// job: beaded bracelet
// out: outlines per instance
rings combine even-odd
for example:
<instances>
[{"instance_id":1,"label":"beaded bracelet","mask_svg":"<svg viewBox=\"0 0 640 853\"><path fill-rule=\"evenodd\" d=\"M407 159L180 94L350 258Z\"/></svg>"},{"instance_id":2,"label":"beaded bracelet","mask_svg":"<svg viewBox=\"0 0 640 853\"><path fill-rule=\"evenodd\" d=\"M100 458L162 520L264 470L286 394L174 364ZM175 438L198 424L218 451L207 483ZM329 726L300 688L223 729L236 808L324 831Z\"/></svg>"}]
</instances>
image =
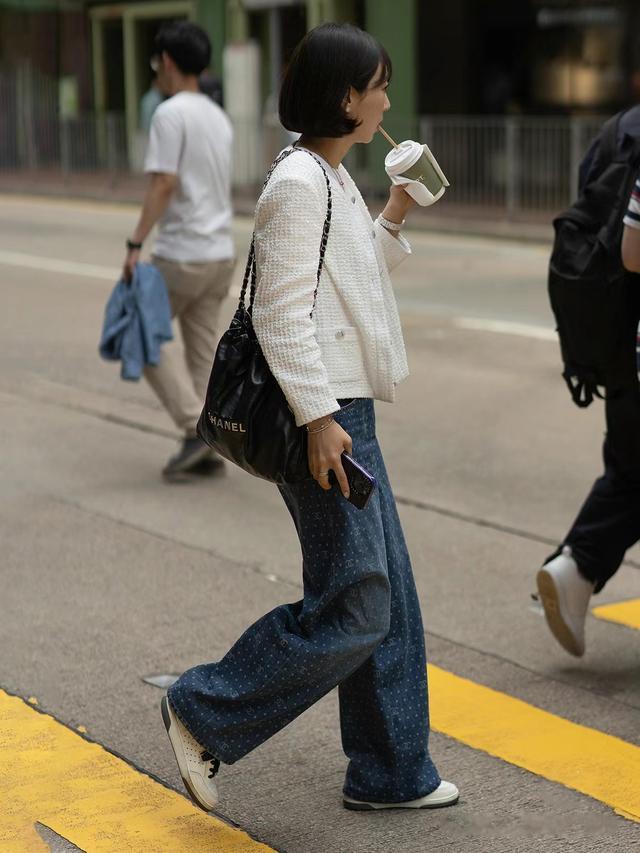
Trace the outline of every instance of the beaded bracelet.
<instances>
[{"instance_id":1,"label":"beaded bracelet","mask_svg":"<svg viewBox=\"0 0 640 853\"><path fill-rule=\"evenodd\" d=\"M310 430L307 425L307 431L309 435L317 434L327 429L334 421L334 417L329 417L327 421L319 427Z\"/></svg>"}]
</instances>

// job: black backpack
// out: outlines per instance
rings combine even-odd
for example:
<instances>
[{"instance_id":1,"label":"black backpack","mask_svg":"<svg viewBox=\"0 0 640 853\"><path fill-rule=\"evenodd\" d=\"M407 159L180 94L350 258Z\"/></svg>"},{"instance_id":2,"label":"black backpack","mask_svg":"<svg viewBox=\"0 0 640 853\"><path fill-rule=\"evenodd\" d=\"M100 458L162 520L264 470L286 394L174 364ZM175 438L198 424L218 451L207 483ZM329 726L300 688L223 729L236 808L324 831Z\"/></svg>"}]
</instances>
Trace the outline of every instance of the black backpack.
<instances>
[{"instance_id":1,"label":"black backpack","mask_svg":"<svg viewBox=\"0 0 640 853\"><path fill-rule=\"evenodd\" d=\"M640 287L640 277L625 270L621 258L623 219L640 164L640 140L625 134L621 148L617 144L619 124L622 112L607 121L601 133L599 155L602 166L597 175L582 188L578 200L554 220L555 239L549 267L548 286L550 302L556 320L564 366L563 375L574 402L580 407L587 407L595 397L614 397L637 384L635 345L637 327L636 292Z\"/></svg>"}]
</instances>

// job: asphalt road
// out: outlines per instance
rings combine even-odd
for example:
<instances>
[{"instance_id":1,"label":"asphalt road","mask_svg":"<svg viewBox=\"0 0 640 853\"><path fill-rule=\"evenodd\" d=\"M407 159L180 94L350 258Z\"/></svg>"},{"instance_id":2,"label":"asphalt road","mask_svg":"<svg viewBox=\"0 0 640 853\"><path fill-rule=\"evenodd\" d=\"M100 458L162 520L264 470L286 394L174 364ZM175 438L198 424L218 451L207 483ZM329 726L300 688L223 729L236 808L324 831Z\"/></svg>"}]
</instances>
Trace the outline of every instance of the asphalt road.
<instances>
[{"instance_id":1,"label":"asphalt road","mask_svg":"<svg viewBox=\"0 0 640 853\"><path fill-rule=\"evenodd\" d=\"M235 470L220 479L168 487L158 473L176 443L172 425L144 384L122 383L115 366L99 361L97 347L103 308L123 257L123 243L136 217L133 208L0 197L0 533L0 688L38 703L70 728L85 726L90 737L181 792L180 780L158 715L159 690L141 681L150 674L176 673L195 663L218 658L254 617L301 592L299 548L276 490ZM412 371L394 406L378 405L379 432L414 563L431 664L520 702L504 718L517 717L524 703L557 718L612 736L637 749L640 714L639 632L595 618L588 620L588 654L577 662L555 645L530 599L536 568L566 531L599 468L603 426L601 409L576 410L565 391L545 293L546 246L415 233L413 255L397 273L396 282ZM432 751L442 774L461 787L460 805L431 813L354 815L339 807L344 758L340 748L336 697L332 693L267 744L222 774L220 814L273 848L288 853L347 853L435 851L630 851L639 839L637 823L616 813L605 794L580 794L580 762L560 777L530 769L501 743L478 747L447 718L433 735ZM639 568L627 563L598 598L601 604L640 597ZM237 223L239 256L246 252L250 223ZM615 767L602 767L598 791L614 783ZM482 725L488 738L506 724L497 718ZM584 747L585 779L592 749L589 738Z\"/></svg>"}]
</instances>

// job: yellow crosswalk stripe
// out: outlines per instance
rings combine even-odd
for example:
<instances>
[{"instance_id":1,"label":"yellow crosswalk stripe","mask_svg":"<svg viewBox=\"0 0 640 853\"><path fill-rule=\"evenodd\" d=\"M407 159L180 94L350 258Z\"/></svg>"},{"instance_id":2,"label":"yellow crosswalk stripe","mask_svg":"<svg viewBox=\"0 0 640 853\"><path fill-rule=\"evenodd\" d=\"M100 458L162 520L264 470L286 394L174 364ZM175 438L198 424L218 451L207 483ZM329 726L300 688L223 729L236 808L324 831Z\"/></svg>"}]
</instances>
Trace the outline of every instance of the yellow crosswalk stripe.
<instances>
[{"instance_id":1,"label":"yellow crosswalk stripe","mask_svg":"<svg viewBox=\"0 0 640 853\"><path fill-rule=\"evenodd\" d=\"M627 626L635 629L640 630L640 598L637 598L617 603L599 606L592 609L592 613L598 618Z\"/></svg>"},{"instance_id":2,"label":"yellow crosswalk stripe","mask_svg":"<svg viewBox=\"0 0 640 853\"><path fill-rule=\"evenodd\" d=\"M251 839L247 834L196 808L187 799L137 770L99 745L88 741L50 716L30 708L24 701L0 690L0 849L18 853L35 853L49 850L34 828L38 821L81 849L97 853L131 850L154 853L274 853L270 848Z\"/></svg>"},{"instance_id":3,"label":"yellow crosswalk stripe","mask_svg":"<svg viewBox=\"0 0 640 853\"><path fill-rule=\"evenodd\" d=\"M626 818L640 822L640 748L623 740L554 715L513 697L455 675L429 664L431 724L434 729L467 745L605 803Z\"/></svg>"},{"instance_id":4,"label":"yellow crosswalk stripe","mask_svg":"<svg viewBox=\"0 0 640 853\"><path fill-rule=\"evenodd\" d=\"M23 700L0 691L0 796L2 804L0 847L16 853L34 853L48 850L34 827L38 821L82 849L107 853L117 850L143 850L147 853L196 853L215 850L219 853L274 853L271 849L212 816L205 815L184 798L48 716L29 707ZM640 823L640 748L618 738L572 722L510 696L430 665L431 721L433 729L484 752L605 803L626 818Z\"/></svg>"}]
</instances>

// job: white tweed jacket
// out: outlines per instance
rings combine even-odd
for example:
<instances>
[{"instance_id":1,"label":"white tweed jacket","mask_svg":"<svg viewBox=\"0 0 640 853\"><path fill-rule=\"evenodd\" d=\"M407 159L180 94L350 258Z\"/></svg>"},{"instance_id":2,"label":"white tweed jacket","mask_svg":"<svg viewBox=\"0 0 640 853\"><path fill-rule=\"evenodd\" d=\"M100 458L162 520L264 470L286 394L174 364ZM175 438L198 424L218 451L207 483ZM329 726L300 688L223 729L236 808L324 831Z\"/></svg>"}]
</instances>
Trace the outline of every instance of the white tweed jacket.
<instances>
[{"instance_id":1,"label":"white tweed jacket","mask_svg":"<svg viewBox=\"0 0 640 853\"><path fill-rule=\"evenodd\" d=\"M321 236L327 208L327 190L324 175L318 163L304 151L295 152L278 165L259 200L256 211L255 232L257 283L253 314L254 329L266 359L300 425L339 410L338 399L360 397L394 401L395 386L409 374L398 312L388 273L412 251L405 238L393 238L377 220L374 224L359 191L343 166L339 171L345 189L332 179L332 220L315 309L311 314L316 283Z\"/></svg>"}]
</instances>

